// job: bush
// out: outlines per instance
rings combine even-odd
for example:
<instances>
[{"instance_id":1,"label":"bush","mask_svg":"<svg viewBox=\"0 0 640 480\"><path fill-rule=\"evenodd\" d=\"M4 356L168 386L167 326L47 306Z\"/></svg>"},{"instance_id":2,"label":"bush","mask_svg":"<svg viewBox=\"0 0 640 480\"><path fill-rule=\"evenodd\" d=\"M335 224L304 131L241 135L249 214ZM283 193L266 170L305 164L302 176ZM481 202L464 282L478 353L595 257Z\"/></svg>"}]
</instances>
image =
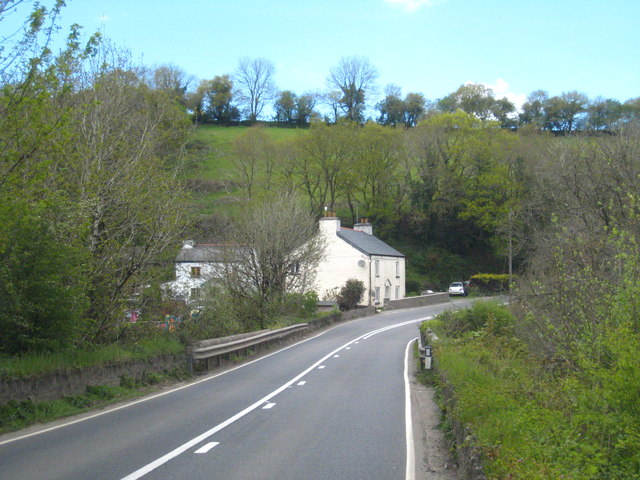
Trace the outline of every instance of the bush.
<instances>
[{"instance_id":1,"label":"bush","mask_svg":"<svg viewBox=\"0 0 640 480\"><path fill-rule=\"evenodd\" d=\"M470 279L473 286L477 288L480 293L488 294L501 292L509 290L509 274L488 274L479 274L473 275Z\"/></svg>"},{"instance_id":2,"label":"bush","mask_svg":"<svg viewBox=\"0 0 640 480\"><path fill-rule=\"evenodd\" d=\"M357 307L362 300L365 291L365 287L362 281L350 278L340 290L337 297L338 305L341 311L351 310Z\"/></svg>"},{"instance_id":3,"label":"bush","mask_svg":"<svg viewBox=\"0 0 640 480\"><path fill-rule=\"evenodd\" d=\"M475 332L485 328L491 334L505 334L509 332L514 323L514 318L508 309L503 305L494 301L488 301L486 302L475 302L470 308L456 312L448 311L444 312L438 316L443 331L445 335L453 338L457 338L463 336L469 332Z\"/></svg>"}]
</instances>

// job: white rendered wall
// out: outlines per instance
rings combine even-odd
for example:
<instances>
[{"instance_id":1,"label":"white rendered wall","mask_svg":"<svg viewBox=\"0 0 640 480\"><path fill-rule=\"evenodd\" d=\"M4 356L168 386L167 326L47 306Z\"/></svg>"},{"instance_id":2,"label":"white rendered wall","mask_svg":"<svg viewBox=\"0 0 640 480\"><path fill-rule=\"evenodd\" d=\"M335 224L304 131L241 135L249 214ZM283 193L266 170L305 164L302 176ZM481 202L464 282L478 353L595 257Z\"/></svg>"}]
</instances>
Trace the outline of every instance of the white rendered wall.
<instances>
[{"instance_id":1,"label":"white rendered wall","mask_svg":"<svg viewBox=\"0 0 640 480\"><path fill-rule=\"evenodd\" d=\"M375 300L369 297L369 292L375 292L375 287L380 287L379 306L383 305L385 294L385 285L389 285L390 291L389 299L396 299L396 285L399 298L403 298L405 294L405 258L374 256L370 258L338 237L337 233L340 223L338 219L332 217L320 219L320 232L325 242L325 257L318 267L315 285L319 298L323 299L327 292L335 288L340 288L350 279L361 280L365 286L365 294L361 305L373 304ZM375 259L379 261L380 268L378 277L375 276ZM396 262L399 262L398 276L396 272ZM359 261L365 266L359 266Z\"/></svg>"},{"instance_id":2,"label":"white rendered wall","mask_svg":"<svg viewBox=\"0 0 640 480\"><path fill-rule=\"evenodd\" d=\"M217 269L221 268L221 264L208 262L179 262L175 264L176 274L176 280L170 283L169 287L176 296L181 296L185 299L190 299L191 288L201 288L207 281L213 277ZM191 277L191 271L192 267L199 267L201 271L200 277Z\"/></svg>"}]
</instances>

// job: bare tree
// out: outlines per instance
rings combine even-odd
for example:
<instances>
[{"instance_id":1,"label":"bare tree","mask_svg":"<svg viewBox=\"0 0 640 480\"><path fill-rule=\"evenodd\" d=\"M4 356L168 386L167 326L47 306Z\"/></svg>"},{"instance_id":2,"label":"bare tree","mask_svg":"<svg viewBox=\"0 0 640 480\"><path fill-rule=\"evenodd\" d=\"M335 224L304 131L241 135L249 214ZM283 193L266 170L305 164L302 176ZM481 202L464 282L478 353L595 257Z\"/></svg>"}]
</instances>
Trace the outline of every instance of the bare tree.
<instances>
[{"instance_id":1,"label":"bare tree","mask_svg":"<svg viewBox=\"0 0 640 480\"><path fill-rule=\"evenodd\" d=\"M366 107L367 97L375 91L375 82L378 76L378 72L366 57L354 56L342 58L337 66L331 69L330 74L327 80L328 87L332 90L339 90L342 95L340 102L341 107L348 120L358 122L364 121L364 112Z\"/></svg>"},{"instance_id":2,"label":"bare tree","mask_svg":"<svg viewBox=\"0 0 640 480\"><path fill-rule=\"evenodd\" d=\"M320 237L317 233L317 222L300 200L292 196L283 196L271 201L263 201L246 210L244 214L227 233L229 242L238 246L229 250L230 258L225 263L225 267L217 279L231 296L244 305L259 321L259 327L264 327L269 315L288 293L304 293L312 287L317 267L324 253L324 246Z\"/></svg>"},{"instance_id":3,"label":"bare tree","mask_svg":"<svg viewBox=\"0 0 640 480\"><path fill-rule=\"evenodd\" d=\"M234 75L234 81L237 86L240 100L246 105L248 113L248 117L251 122L255 122L261 114L265 104L275 97L276 88L273 82L273 76L275 72L275 67L270 61L264 58L250 59L245 57L240 60L237 70Z\"/></svg>"}]
</instances>

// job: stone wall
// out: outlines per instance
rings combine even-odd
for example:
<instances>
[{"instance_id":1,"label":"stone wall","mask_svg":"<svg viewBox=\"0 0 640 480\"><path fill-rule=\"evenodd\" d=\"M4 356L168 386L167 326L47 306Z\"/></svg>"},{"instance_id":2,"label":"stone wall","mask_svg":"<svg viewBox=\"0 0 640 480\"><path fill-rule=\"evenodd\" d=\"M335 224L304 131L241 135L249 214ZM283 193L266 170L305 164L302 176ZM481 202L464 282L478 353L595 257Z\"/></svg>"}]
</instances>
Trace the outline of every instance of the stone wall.
<instances>
[{"instance_id":1,"label":"stone wall","mask_svg":"<svg viewBox=\"0 0 640 480\"><path fill-rule=\"evenodd\" d=\"M389 310L418 307L442 303L449 301L448 293L435 293L413 297L408 297L396 300L385 300L384 307L385 310Z\"/></svg>"},{"instance_id":2,"label":"stone wall","mask_svg":"<svg viewBox=\"0 0 640 480\"><path fill-rule=\"evenodd\" d=\"M121 377L125 376L135 379L140 379L149 373L165 373L175 369L185 367L185 356L176 356L166 355L147 361L125 362L112 365L88 368L42 375L23 379L7 380L0 381L0 404L6 403L11 400L20 401L28 399L34 401L50 401L66 396L77 395L85 393L87 385L101 385L116 386L120 384Z\"/></svg>"}]
</instances>

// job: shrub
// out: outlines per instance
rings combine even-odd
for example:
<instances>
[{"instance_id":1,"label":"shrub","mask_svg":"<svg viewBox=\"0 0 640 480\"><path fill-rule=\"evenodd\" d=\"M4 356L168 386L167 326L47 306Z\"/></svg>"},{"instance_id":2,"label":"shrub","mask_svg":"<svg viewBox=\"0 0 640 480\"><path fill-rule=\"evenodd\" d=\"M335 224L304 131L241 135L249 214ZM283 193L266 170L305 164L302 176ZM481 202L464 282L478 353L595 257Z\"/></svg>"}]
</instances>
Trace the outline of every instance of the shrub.
<instances>
[{"instance_id":1,"label":"shrub","mask_svg":"<svg viewBox=\"0 0 640 480\"><path fill-rule=\"evenodd\" d=\"M343 311L350 310L356 307L362 300L365 291L365 287L362 281L354 279L349 279L341 289L337 296L337 300L340 310Z\"/></svg>"},{"instance_id":2,"label":"shrub","mask_svg":"<svg viewBox=\"0 0 640 480\"><path fill-rule=\"evenodd\" d=\"M472 285L478 289L482 293L495 293L509 290L509 274L488 274L478 274L474 275L470 278Z\"/></svg>"},{"instance_id":3,"label":"shrub","mask_svg":"<svg viewBox=\"0 0 640 480\"><path fill-rule=\"evenodd\" d=\"M508 309L503 305L494 301L489 301L485 302L475 302L470 308L456 312L448 311L438 315L445 335L455 338L460 337L469 332L476 332L486 327L488 333L496 335L503 335L509 333L514 323L514 318Z\"/></svg>"}]
</instances>

